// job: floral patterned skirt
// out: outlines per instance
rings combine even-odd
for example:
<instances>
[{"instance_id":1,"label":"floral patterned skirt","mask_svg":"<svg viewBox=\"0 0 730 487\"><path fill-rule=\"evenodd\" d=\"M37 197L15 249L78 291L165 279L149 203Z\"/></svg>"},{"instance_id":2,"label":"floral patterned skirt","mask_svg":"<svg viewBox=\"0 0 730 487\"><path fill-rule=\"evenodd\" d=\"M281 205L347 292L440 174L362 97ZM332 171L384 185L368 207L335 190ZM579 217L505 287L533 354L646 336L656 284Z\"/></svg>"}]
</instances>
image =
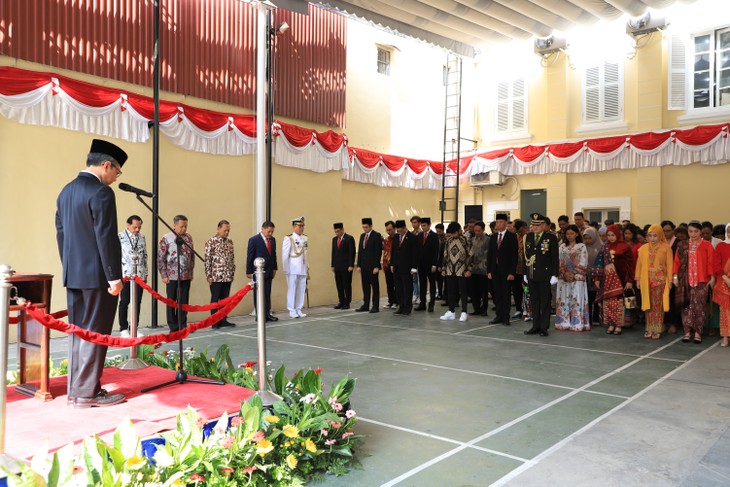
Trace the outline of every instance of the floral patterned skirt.
<instances>
[{"instance_id":1,"label":"floral patterned skirt","mask_svg":"<svg viewBox=\"0 0 730 487\"><path fill-rule=\"evenodd\" d=\"M663 330L664 316L664 309L663 300L664 290L666 285L664 281L658 284L650 283L650 309L645 311L646 323L646 331L653 333L661 333Z\"/></svg>"},{"instance_id":2,"label":"floral patterned skirt","mask_svg":"<svg viewBox=\"0 0 730 487\"><path fill-rule=\"evenodd\" d=\"M556 306L555 327L556 330L578 331L590 331L590 319L588 303L587 285L585 281L581 281L567 282L561 279L558 283L557 288Z\"/></svg>"}]
</instances>

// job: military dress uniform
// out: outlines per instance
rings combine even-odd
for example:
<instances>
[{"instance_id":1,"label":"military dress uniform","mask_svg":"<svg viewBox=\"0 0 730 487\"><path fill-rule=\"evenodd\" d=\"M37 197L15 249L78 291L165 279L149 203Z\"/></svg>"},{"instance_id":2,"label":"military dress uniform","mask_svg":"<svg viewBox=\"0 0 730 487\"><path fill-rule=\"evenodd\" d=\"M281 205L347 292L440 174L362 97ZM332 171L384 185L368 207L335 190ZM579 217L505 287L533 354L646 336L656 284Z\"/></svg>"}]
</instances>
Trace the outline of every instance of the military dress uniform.
<instances>
[{"instance_id":1,"label":"military dress uniform","mask_svg":"<svg viewBox=\"0 0 730 487\"><path fill-rule=\"evenodd\" d=\"M525 331L525 334L539 334L547 337L550 320L551 298L551 285L556 282L559 271L559 245L556 236L545 230L541 232L529 232L524 238L524 256L526 277L528 284L533 313L533 324L530 330ZM534 212L531 216L533 225L542 225L546 217Z\"/></svg>"},{"instance_id":2,"label":"military dress uniform","mask_svg":"<svg viewBox=\"0 0 730 487\"><path fill-rule=\"evenodd\" d=\"M299 235L293 232L283 239L282 248L283 269L286 276L288 289L287 296L287 306L290 317L297 318L307 316L302 311L304 304L308 271L308 237L304 234ZM304 225L304 217L300 217L291 221L293 225Z\"/></svg>"}]
</instances>

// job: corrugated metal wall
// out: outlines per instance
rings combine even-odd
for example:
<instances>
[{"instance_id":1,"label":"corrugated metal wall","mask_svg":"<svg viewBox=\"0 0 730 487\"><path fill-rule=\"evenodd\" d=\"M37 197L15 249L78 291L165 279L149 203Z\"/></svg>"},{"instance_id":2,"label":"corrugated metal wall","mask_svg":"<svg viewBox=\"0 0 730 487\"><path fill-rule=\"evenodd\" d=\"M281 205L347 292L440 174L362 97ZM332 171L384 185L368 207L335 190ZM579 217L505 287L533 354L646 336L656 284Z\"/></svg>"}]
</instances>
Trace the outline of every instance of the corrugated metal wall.
<instances>
[{"instance_id":1,"label":"corrugated metal wall","mask_svg":"<svg viewBox=\"0 0 730 487\"><path fill-rule=\"evenodd\" d=\"M0 0L0 54L43 64L148 87L152 86L153 0ZM239 0L161 0L161 89L250 109L255 107L255 79L257 7ZM310 5L310 15L306 16L281 10L274 12L275 26L285 20L292 27L276 40L275 116L284 116L343 128L345 120L346 18Z\"/></svg>"}]
</instances>

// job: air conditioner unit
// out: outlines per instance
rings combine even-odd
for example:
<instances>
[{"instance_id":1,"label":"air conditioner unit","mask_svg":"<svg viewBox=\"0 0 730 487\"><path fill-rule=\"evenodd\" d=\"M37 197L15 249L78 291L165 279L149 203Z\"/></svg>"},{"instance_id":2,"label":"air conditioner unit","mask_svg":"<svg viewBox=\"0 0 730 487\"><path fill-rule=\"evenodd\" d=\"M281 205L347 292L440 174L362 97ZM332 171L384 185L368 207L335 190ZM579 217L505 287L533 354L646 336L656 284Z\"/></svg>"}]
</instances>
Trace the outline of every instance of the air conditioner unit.
<instances>
[{"instance_id":1,"label":"air conditioner unit","mask_svg":"<svg viewBox=\"0 0 730 487\"><path fill-rule=\"evenodd\" d=\"M662 15L648 11L643 16L636 18L628 19L626 26L626 33L634 37L665 29L667 26L666 18Z\"/></svg>"},{"instance_id":2,"label":"air conditioner unit","mask_svg":"<svg viewBox=\"0 0 730 487\"><path fill-rule=\"evenodd\" d=\"M470 185L474 187L491 186L498 186L504 184L504 175L497 170L493 170L488 172L472 175L470 177Z\"/></svg>"},{"instance_id":3,"label":"air conditioner unit","mask_svg":"<svg viewBox=\"0 0 730 487\"><path fill-rule=\"evenodd\" d=\"M564 49L567 47L567 42L565 37L559 37L553 34L547 37L539 37L534 40L534 52L542 57Z\"/></svg>"}]
</instances>

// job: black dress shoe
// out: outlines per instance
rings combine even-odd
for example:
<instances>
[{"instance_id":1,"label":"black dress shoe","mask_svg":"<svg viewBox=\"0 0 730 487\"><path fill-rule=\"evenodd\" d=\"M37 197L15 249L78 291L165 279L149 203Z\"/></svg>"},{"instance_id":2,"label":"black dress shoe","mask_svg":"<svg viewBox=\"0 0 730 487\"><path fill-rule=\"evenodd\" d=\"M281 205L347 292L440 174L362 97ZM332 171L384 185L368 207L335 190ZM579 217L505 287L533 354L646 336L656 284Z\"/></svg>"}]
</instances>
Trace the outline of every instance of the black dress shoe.
<instances>
[{"instance_id":1,"label":"black dress shoe","mask_svg":"<svg viewBox=\"0 0 730 487\"><path fill-rule=\"evenodd\" d=\"M409 316L411 313L411 311L404 311L398 314L401 316Z\"/></svg>"},{"instance_id":2,"label":"black dress shoe","mask_svg":"<svg viewBox=\"0 0 730 487\"><path fill-rule=\"evenodd\" d=\"M266 316L266 321L269 321L274 322L279 320L278 318L270 314Z\"/></svg>"},{"instance_id":3,"label":"black dress shoe","mask_svg":"<svg viewBox=\"0 0 730 487\"><path fill-rule=\"evenodd\" d=\"M211 328L216 330L221 328L223 326L221 322L218 322L211 326Z\"/></svg>"},{"instance_id":4,"label":"black dress shoe","mask_svg":"<svg viewBox=\"0 0 730 487\"><path fill-rule=\"evenodd\" d=\"M538 330L534 329L529 329L531 330L525 330L523 333L526 335L533 335L538 333Z\"/></svg>"},{"instance_id":5,"label":"black dress shoe","mask_svg":"<svg viewBox=\"0 0 730 487\"><path fill-rule=\"evenodd\" d=\"M550 336L549 335L548 331L541 331L540 330L539 335L539 336L544 337Z\"/></svg>"},{"instance_id":6,"label":"black dress shoe","mask_svg":"<svg viewBox=\"0 0 730 487\"><path fill-rule=\"evenodd\" d=\"M80 409L95 407L107 407L119 404L125 401L125 396L122 394L109 394L106 390L102 389L92 398L82 398L78 397L74 399L73 403L75 408Z\"/></svg>"},{"instance_id":7,"label":"black dress shoe","mask_svg":"<svg viewBox=\"0 0 730 487\"><path fill-rule=\"evenodd\" d=\"M483 313L479 310L475 310L475 311L469 313L469 315L475 316L480 315Z\"/></svg>"},{"instance_id":8,"label":"black dress shoe","mask_svg":"<svg viewBox=\"0 0 730 487\"><path fill-rule=\"evenodd\" d=\"M425 305L419 305L418 307L414 308L414 311L425 311L427 309Z\"/></svg>"},{"instance_id":9,"label":"black dress shoe","mask_svg":"<svg viewBox=\"0 0 730 487\"><path fill-rule=\"evenodd\" d=\"M380 310L376 307L372 307L369 311L369 313L378 313L379 311Z\"/></svg>"},{"instance_id":10,"label":"black dress shoe","mask_svg":"<svg viewBox=\"0 0 730 487\"><path fill-rule=\"evenodd\" d=\"M502 324L505 326L511 326L510 320L509 319L505 321L502 321Z\"/></svg>"},{"instance_id":11,"label":"black dress shoe","mask_svg":"<svg viewBox=\"0 0 730 487\"><path fill-rule=\"evenodd\" d=\"M367 306L363 305L355 310L357 312L364 312L369 311L369 308Z\"/></svg>"},{"instance_id":12,"label":"black dress shoe","mask_svg":"<svg viewBox=\"0 0 730 487\"><path fill-rule=\"evenodd\" d=\"M336 305L335 304L334 309L342 309L344 305L341 303L340 303Z\"/></svg>"},{"instance_id":13,"label":"black dress shoe","mask_svg":"<svg viewBox=\"0 0 730 487\"><path fill-rule=\"evenodd\" d=\"M495 318L488 323L493 324L500 324L504 322L501 319Z\"/></svg>"},{"instance_id":14,"label":"black dress shoe","mask_svg":"<svg viewBox=\"0 0 730 487\"><path fill-rule=\"evenodd\" d=\"M341 307L341 309L346 310L346 309L350 309L350 305L348 304L343 304Z\"/></svg>"}]
</instances>

